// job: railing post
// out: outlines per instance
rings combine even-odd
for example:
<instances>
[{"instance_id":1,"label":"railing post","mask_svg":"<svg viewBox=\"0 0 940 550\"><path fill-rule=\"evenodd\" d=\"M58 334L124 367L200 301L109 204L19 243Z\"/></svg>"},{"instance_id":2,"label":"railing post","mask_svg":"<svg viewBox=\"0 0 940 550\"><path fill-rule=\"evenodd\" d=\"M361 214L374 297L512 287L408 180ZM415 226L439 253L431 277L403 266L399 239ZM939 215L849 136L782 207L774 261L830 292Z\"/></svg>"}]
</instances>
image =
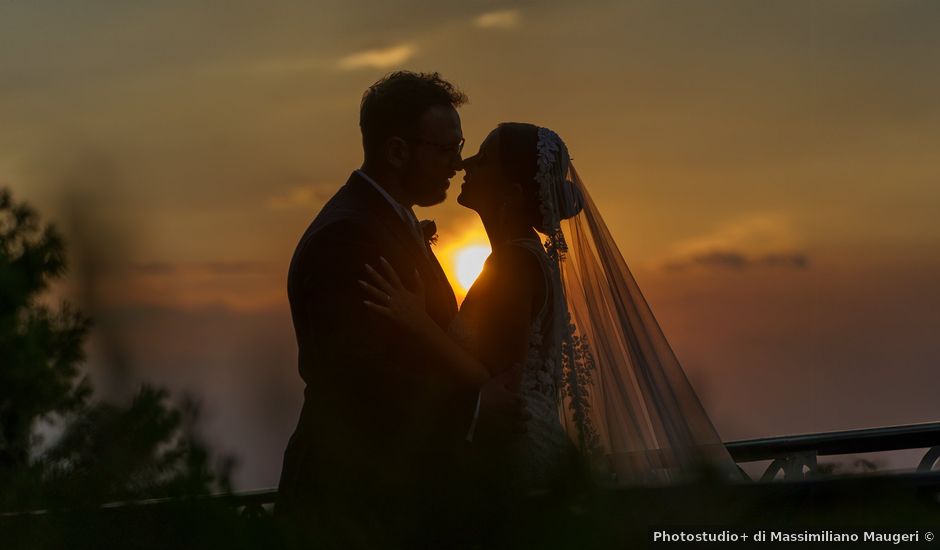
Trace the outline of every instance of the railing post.
<instances>
[{"instance_id":1,"label":"railing post","mask_svg":"<svg viewBox=\"0 0 940 550\"><path fill-rule=\"evenodd\" d=\"M917 471L931 471L940 457L940 446L935 446L929 449L917 467Z\"/></svg>"},{"instance_id":2,"label":"railing post","mask_svg":"<svg viewBox=\"0 0 940 550\"><path fill-rule=\"evenodd\" d=\"M791 453L777 458L769 465L767 469L761 477L761 481L769 481L774 479L779 471L783 470L785 480L801 480L805 477L803 471L804 466L808 468L810 473L814 473L817 468L817 455L816 451L806 451L808 452Z\"/></svg>"},{"instance_id":3,"label":"railing post","mask_svg":"<svg viewBox=\"0 0 940 550\"><path fill-rule=\"evenodd\" d=\"M241 513L242 517L255 520L267 516L262 503L257 501L246 503Z\"/></svg>"}]
</instances>

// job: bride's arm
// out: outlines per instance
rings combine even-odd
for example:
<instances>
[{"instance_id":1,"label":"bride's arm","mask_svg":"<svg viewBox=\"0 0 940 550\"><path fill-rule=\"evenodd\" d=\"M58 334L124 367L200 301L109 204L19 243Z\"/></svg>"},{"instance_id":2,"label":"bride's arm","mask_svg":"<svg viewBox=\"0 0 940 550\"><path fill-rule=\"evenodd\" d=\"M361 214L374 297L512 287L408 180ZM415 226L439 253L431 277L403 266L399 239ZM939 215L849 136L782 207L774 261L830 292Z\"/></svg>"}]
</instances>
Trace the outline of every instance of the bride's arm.
<instances>
[{"instance_id":1,"label":"bride's arm","mask_svg":"<svg viewBox=\"0 0 940 550\"><path fill-rule=\"evenodd\" d=\"M366 306L412 332L426 345L429 352L434 357L455 369L468 382L480 385L492 376L522 365L526 358L533 297L543 295L530 282L543 280L539 268L531 254L516 247L506 247L493 253L474 287L478 308L478 357L471 354L459 345L427 315L425 308L424 287L416 271L417 288L413 293L406 289L392 267L382 259L381 273L367 265L367 269L372 284L360 280L360 284L372 299L365 301ZM517 388L519 379L510 384ZM517 379L521 374L521 369L516 369Z\"/></svg>"},{"instance_id":2,"label":"bride's arm","mask_svg":"<svg viewBox=\"0 0 940 550\"><path fill-rule=\"evenodd\" d=\"M369 308L412 332L425 345L429 355L442 361L453 368L466 384L480 388L490 377L489 370L482 363L461 347L426 313L424 286L419 274L415 271L417 286L416 291L412 292L405 288L395 271L385 259L380 258L382 274L367 264L366 269L372 283L360 280L359 283L372 299L362 302Z\"/></svg>"}]
</instances>

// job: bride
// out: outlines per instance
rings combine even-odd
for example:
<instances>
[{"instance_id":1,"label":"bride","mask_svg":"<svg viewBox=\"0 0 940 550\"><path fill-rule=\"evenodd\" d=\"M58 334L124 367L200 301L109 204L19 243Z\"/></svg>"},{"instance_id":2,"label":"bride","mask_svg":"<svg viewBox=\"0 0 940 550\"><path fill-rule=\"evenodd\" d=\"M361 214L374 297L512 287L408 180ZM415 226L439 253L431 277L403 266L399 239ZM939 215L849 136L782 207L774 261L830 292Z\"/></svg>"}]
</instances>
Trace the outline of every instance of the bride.
<instances>
[{"instance_id":1,"label":"bride","mask_svg":"<svg viewBox=\"0 0 940 550\"><path fill-rule=\"evenodd\" d=\"M673 483L693 479L705 472L727 479L738 477L738 469L720 439L649 308L600 215L571 162L565 143L552 130L525 123L502 123L488 135L477 154L463 161L466 175L457 202L479 213L493 251L446 334L425 314L423 288L408 290L388 264L368 268L370 282L359 281L371 299L365 305L418 335L438 361L478 382L515 368L515 384L531 415L525 433L506 443L471 445L476 472L482 472L488 486L515 496L560 487L573 471L589 470L601 485Z\"/></svg>"}]
</instances>

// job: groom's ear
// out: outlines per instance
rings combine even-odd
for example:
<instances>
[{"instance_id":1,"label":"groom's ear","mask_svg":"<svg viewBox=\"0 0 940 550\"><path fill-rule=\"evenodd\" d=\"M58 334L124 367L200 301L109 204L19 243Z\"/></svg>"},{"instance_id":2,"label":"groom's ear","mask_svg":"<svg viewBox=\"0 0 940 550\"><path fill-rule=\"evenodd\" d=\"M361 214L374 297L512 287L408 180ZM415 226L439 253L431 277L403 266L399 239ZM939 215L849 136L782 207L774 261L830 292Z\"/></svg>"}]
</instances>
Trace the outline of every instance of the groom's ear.
<instances>
[{"instance_id":1,"label":"groom's ear","mask_svg":"<svg viewBox=\"0 0 940 550\"><path fill-rule=\"evenodd\" d=\"M392 166L397 169L403 168L408 159L410 154L410 150L406 141L400 137L394 136L390 136L385 143L385 153L386 161Z\"/></svg>"}]
</instances>

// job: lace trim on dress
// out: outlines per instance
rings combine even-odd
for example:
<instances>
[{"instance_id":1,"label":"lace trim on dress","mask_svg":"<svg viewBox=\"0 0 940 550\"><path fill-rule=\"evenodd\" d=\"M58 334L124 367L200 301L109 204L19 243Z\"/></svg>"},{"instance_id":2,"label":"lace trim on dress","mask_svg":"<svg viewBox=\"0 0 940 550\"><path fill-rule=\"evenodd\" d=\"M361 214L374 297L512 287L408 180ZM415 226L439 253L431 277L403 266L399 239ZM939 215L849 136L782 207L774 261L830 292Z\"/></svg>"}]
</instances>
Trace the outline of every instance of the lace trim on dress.
<instances>
[{"instance_id":1,"label":"lace trim on dress","mask_svg":"<svg viewBox=\"0 0 940 550\"><path fill-rule=\"evenodd\" d=\"M539 311L533 319L529 333L529 350L527 354L527 362L523 378L523 388L534 391L551 398L553 402L557 402L560 373L558 357L552 353L553 348L546 332L550 327L548 322L553 314L551 310L552 298L555 290L551 275L552 262L548 258L544 249L538 241L531 239L516 239L507 243L527 250L535 255L539 263L545 284L545 296Z\"/></svg>"},{"instance_id":2,"label":"lace trim on dress","mask_svg":"<svg viewBox=\"0 0 940 550\"><path fill-rule=\"evenodd\" d=\"M546 283L546 300L530 331L530 363L526 371L529 388L552 398L560 408L559 415L563 418L562 403L565 398L576 427L578 448L585 454L595 457L603 452L599 435L591 420L591 405L587 388L592 387L592 373L596 366L588 338L584 335L579 335L567 309L557 261L551 250L552 240L547 241L544 245L530 239L519 239L511 242L532 252L539 260ZM545 311L554 303L550 317ZM545 337L554 338L554 342L544 342ZM548 321L555 321L549 326L542 326Z\"/></svg>"}]
</instances>

